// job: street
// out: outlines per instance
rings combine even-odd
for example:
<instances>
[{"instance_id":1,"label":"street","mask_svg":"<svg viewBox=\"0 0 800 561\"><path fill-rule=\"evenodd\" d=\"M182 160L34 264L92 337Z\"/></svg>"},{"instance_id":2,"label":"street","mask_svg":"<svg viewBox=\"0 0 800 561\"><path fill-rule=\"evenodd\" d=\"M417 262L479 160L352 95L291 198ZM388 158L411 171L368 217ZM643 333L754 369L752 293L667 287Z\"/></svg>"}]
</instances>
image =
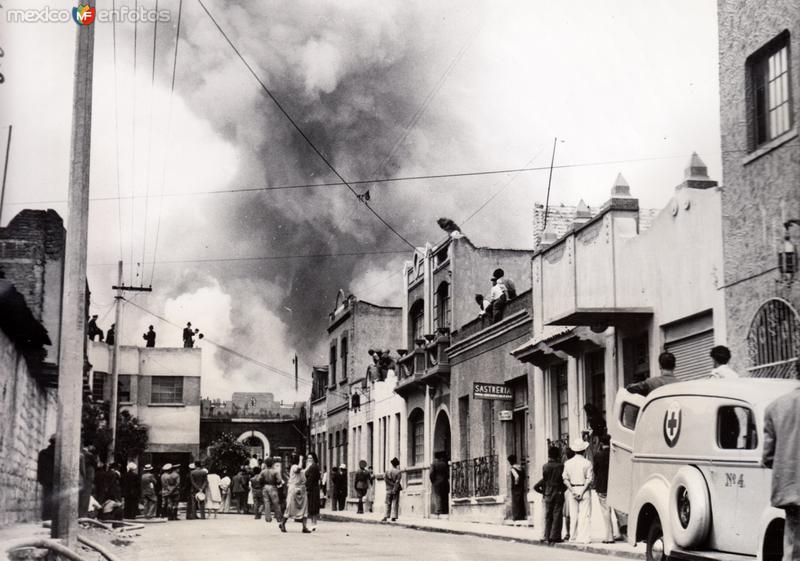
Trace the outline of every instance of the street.
<instances>
[{"instance_id":1,"label":"street","mask_svg":"<svg viewBox=\"0 0 800 561\"><path fill-rule=\"evenodd\" d=\"M498 558L507 560L590 561L611 558L603 556L562 549L474 537L413 530L385 525L333 522L321 522L313 534L303 535L299 524L289 523L287 534L281 534L275 523L267 524L262 520L236 515L224 515L217 519L173 522L147 525L129 549L118 549L117 553L127 561L195 561L233 559L242 561L283 558L291 558L296 560L323 559L327 561L361 559L390 559L479 560Z\"/></svg>"}]
</instances>

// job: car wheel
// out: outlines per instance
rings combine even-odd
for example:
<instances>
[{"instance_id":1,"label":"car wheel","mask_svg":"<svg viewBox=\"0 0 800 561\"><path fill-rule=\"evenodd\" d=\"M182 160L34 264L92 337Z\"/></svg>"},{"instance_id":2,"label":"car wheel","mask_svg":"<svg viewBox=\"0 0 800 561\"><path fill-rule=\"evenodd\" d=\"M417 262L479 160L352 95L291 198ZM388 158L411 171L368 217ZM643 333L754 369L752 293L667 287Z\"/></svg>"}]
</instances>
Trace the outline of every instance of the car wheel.
<instances>
[{"instance_id":1,"label":"car wheel","mask_svg":"<svg viewBox=\"0 0 800 561\"><path fill-rule=\"evenodd\" d=\"M702 545L708 534L711 522L710 499L706 482L701 472L694 467L686 466L679 470L673 479L670 491L669 504L669 525L672 537L679 546L690 549L694 549Z\"/></svg>"},{"instance_id":2,"label":"car wheel","mask_svg":"<svg viewBox=\"0 0 800 561\"><path fill-rule=\"evenodd\" d=\"M663 531L660 520L656 517L652 522L648 531L646 546L646 561L669 561L669 557L666 555Z\"/></svg>"}]
</instances>

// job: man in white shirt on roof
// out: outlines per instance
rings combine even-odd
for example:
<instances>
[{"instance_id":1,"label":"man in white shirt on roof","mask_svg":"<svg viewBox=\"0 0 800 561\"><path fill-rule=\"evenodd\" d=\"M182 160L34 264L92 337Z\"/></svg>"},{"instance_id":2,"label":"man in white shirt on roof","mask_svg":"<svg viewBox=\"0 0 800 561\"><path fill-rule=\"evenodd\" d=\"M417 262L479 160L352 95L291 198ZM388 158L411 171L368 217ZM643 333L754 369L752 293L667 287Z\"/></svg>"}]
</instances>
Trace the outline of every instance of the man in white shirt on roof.
<instances>
[{"instance_id":1,"label":"man in white shirt on roof","mask_svg":"<svg viewBox=\"0 0 800 561\"><path fill-rule=\"evenodd\" d=\"M714 367L708 377L715 378L740 378L739 374L728 365L731 355L730 350L725 346L719 345L712 348L710 352L710 355L713 361Z\"/></svg>"}]
</instances>

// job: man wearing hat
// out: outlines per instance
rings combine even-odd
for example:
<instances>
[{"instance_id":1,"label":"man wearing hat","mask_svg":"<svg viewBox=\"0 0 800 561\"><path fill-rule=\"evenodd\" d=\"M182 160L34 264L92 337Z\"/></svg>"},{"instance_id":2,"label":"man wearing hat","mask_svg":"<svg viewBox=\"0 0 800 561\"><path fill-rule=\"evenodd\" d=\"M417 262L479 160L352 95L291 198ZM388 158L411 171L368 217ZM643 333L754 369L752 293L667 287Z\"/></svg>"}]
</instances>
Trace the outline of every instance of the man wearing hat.
<instances>
[{"instance_id":1,"label":"man wearing hat","mask_svg":"<svg viewBox=\"0 0 800 561\"><path fill-rule=\"evenodd\" d=\"M161 477L162 489L161 493L164 500L164 507L168 520L177 520L177 511L179 498L180 482L180 477L178 470L179 464L174 464L167 463L162 468L162 475Z\"/></svg>"},{"instance_id":2,"label":"man wearing hat","mask_svg":"<svg viewBox=\"0 0 800 561\"><path fill-rule=\"evenodd\" d=\"M346 503L348 492L348 483L347 468L345 464L340 464L339 468L335 475L335 495L334 500L339 511L344 511L346 507Z\"/></svg>"},{"instance_id":3,"label":"man wearing hat","mask_svg":"<svg viewBox=\"0 0 800 561\"><path fill-rule=\"evenodd\" d=\"M591 501L591 495L590 490L594 479L592 463L587 460L584 455L589 443L578 437L571 442L570 449L576 454L572 458L567 460L564 465L563 477L564 483L567 488L567 498L569 503L570 521L569 535L570 541L585 544L590 543Z\"/></svg>"},{"instance_id":4,"label":"man wearing hat","mask_svg":"<svg viewBox=\"0 0 800 561\"><path fill-rule=\"evenodd\" d=\"M101 343L104 339L103 331L97 326L98 315L92 315L90 319L87 324L87 332L88 338L93 342L96 336Z\"/></svg>"},{"instance_id":5,"label":"man wearing hat","mask_svg":"<svg viewBox=\"0 0 800 561\"><path fill-rule=\"evenodd\" d=\"M384 476L384 480L386 487L386 508L385 515L380 522L387 522L391 516L391 521L396 521L398 517L399 505L399 494L402 489L401 480L402 475L398 468L400 463L399 459L395 457L391 461L391 467L386 472Z\"/></svg>"},{"instance_id":6,"label":"man wearing hat","mask_svg":"<svg viewBox=\"0 0 800 561\"><path fill-rule=\"evenodd\" d=\"M156 507L156 478L153 472L153 468L151 464L146 464L143 469L143 473L140 480L140 491L141 497L144 507L144 514L145 518L150 519L155 515Z\"/></svg>"}]
</instances>

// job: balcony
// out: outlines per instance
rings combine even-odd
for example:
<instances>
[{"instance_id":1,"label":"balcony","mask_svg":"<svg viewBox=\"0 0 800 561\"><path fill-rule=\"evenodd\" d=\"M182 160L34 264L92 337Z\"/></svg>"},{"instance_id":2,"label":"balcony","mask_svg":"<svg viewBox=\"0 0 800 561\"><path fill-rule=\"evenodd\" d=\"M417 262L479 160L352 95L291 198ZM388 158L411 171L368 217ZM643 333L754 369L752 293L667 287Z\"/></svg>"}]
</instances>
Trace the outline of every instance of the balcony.
<instances>
[{"instance_id":1,"label":"balcony","mask_svg":"<svg viewBox=\"0 0 800 561\"><path fill-rule=\"evenodd\" d=\"M445 383L449 383L450 375L450 362L447 353L451 340L448 328L440 328L435 336L427 336L431 338L425 346L425 369L422 375L422 381L429 383L434 382Z\"/></svg>"},{"instance_id":2,"label":"balcony","mask_svg":"<svg viewBox=\"0 0 800 561\"><path fill-rule=\"evenodd\" d=\"M426 352L421 343L417 343L417 348L406 354L404 350L399 350L400 357L397 362L397 375L398 379L395 392L404 397L410 393L423 387L422 378L425 371Z\"/></svg>"},{"instance_id":3,"label":"balcony","mask_svg":"<svg viewBox=\"0 0 800 561\"><path fill-rule=\"evenodd\" d=\"M493 497L499 494L499 468L497 455L490 455L451 463L451 494L453 499L466 499L482 497Z\"/></svg>"}]
</instances>

